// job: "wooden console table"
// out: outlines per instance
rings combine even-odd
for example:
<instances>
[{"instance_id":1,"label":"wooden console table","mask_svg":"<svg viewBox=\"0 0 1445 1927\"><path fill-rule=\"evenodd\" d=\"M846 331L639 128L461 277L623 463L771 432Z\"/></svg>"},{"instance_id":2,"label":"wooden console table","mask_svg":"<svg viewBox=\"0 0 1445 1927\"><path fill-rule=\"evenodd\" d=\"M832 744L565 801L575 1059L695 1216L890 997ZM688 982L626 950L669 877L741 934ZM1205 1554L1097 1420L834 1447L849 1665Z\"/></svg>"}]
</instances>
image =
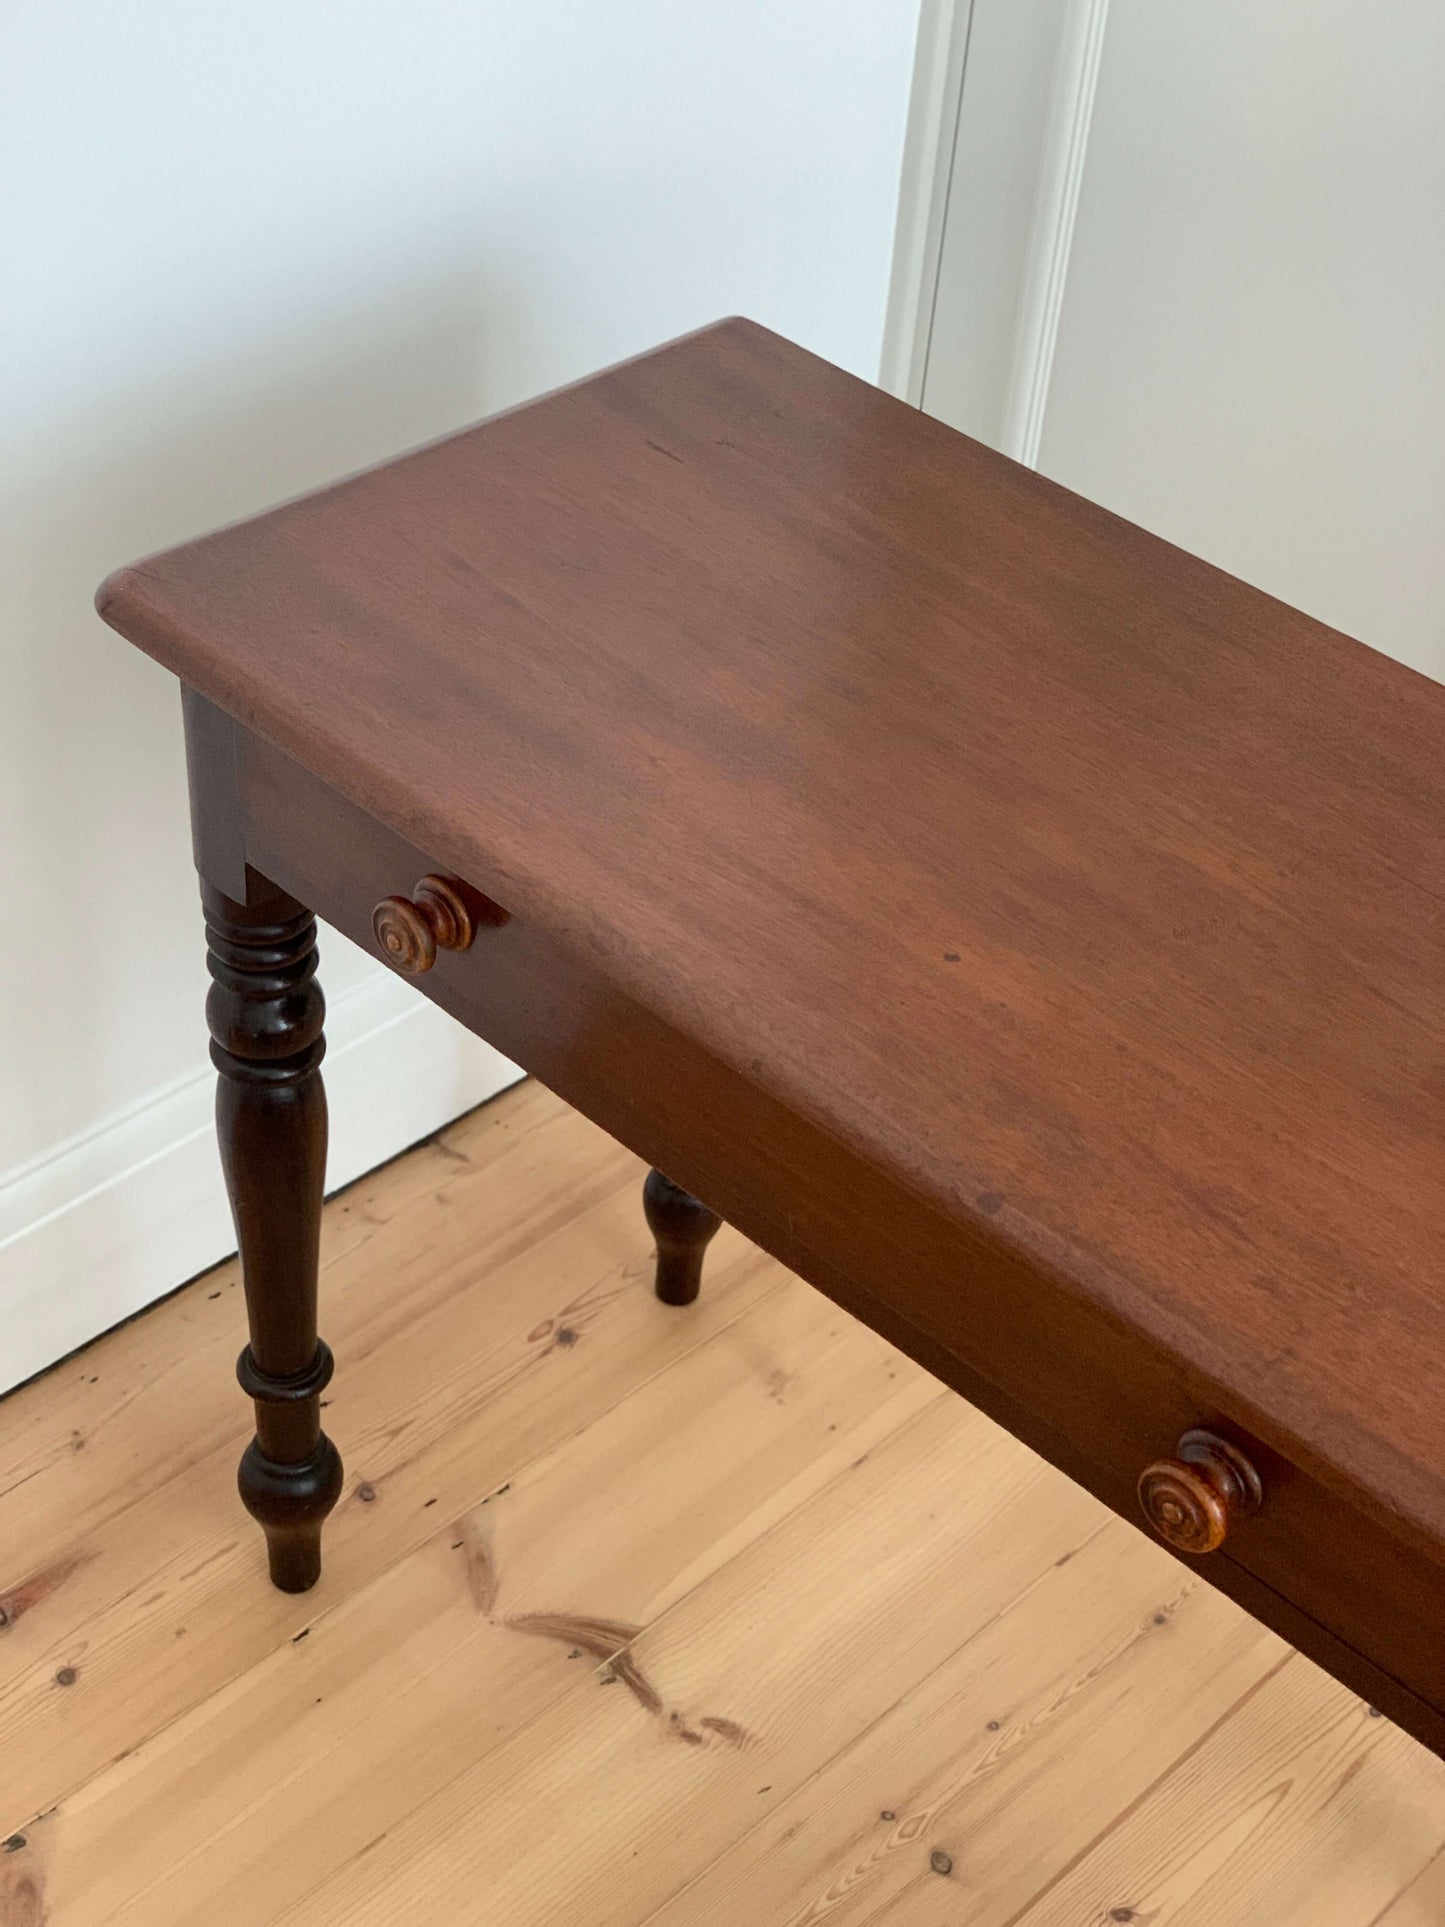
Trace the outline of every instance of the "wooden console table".
<instances>
[{"instance_id":1,"label":"wooden console table","mask_svg":"<svg viewBox=\"0 0 1445 1927\"><path fill-rule=\"evenodd\" d=\"M954 433L749 322L730 321L301 501L120 572L99 593L104 618L181 677L210 956L219 1131L243 1260L252 1335L239 1369L258 1416L240 1481L282 1587L310 1585L343 1473L318 1417L332 1359L316 1333L316 1255L326 1136L313 910L414 977L419 988L657 1166L646 1195L669 1299L691 1296L715 1210L1003 1423L1441 1753L1445 1735L1445 690Z\"/></svg>"}]
</instances>

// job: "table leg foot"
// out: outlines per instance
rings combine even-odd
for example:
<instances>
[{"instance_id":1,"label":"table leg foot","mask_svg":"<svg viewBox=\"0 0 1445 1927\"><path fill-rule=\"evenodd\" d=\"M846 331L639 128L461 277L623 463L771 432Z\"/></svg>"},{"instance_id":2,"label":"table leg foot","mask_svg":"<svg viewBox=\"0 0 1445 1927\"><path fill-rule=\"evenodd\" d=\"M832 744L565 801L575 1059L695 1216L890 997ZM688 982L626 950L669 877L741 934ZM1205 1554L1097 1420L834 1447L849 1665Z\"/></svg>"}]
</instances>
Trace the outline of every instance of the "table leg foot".
<instances>
[{"instance_id":1,"label":"table leg foot","mask_svg":"<svg viewBox=\"0 0 1445 1927\"><path fill-rule=\"evenodd\" d=\"M644 1211L656 1243L657 1262L655 1290L662 1302L679 1306L694 1303L699 1293L705 1248L720 1226L721 1218L697 1198L653 1168L645 1181L643 1195Z\"/></svg>"},{"instance_id":2,"label":"table leg foot","mask_svg":"<svg viewBox=\"0 0 1445 1927\"><path fill-rule=\"evenodd\" d=\"M319 1427L319 1394L331 1376L332 1355L320 1340L312 1372L293 1385L258 1372L249 1344L243 1351L237 1369L242 1387L257 1401L258 1433L243 1455L238 1472L238 1486L243 1503L265 1532L271 1580L278 1589L289 1592L307 1591L319 1579L322 1523L341 1495L343 1472L338 1449ZM306 1437L316 1441L301 1459L275 1459L262 1445L263 1427L275 1439L286 1423L285 1415L276 1411L268 1424L259 1417L263 1405L292 1405ZM314 1415L302 1409L314 1403Z\"/></svg>"},{"instance_id":3,"label":"table leg foot","mask_svg":"<svg viewBox=\"0 0 1445 1927\"><path fill-rule=\"evenodd\" d=\"M315 921L308 910L249 870L247 902L240 903L202 884L212 985L206 1008L218 1078L216 1113L218 1139L241 1259L251 1337L238 1365L238 1379L255 1404L257 1434L240 1462L241 1499L266 1533L272 1582L287 1592L306 1590L319 1577L321 1526L342 1491L342 1466L336 1448L320 1429L320 1399L332 1371L332 1358L316 1330L319 1239L327 1138L326 1101L319 1068L324 1049L324 1002L316 977Z\"/></svg>"}]
</instances>

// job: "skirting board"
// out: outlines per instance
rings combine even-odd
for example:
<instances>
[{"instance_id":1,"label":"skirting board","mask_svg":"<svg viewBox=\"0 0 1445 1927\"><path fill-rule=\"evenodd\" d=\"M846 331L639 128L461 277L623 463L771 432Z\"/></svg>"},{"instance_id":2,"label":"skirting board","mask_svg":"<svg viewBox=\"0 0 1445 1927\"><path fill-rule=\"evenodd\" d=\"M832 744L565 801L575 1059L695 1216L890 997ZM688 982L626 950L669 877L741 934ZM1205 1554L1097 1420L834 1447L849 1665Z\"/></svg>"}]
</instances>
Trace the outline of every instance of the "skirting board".
<instances>
[{"instance_id":1,"label":"skirting board","mask_svg":"<svg viewBox=\"0 0 1445 1927\"><path fill-rule=\"evenodd\" d=\"M215 1075L208 1064L21 1171L0 1187L0 1394L22 1382L236 1250L212 1128ZM330 1108L329 1191L342 1187L521 1077L519 1069L396 978L378 975L334 1000L328 1010L325 1076Z\"/></svg>"}]
</instances>

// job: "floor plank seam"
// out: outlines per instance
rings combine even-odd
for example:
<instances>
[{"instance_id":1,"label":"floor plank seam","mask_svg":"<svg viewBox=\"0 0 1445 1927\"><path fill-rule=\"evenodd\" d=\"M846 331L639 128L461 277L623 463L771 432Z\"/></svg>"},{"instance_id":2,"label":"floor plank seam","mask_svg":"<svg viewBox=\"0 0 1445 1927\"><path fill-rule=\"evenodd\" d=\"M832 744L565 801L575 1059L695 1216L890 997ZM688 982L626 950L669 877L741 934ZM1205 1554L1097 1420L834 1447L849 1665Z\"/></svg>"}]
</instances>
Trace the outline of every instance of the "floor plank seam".
<instances>
[{"instance_id":1,"label":"floor plank seam","mask_svg":"<svg viewBox=\"0 0 1445 1927\"><path fill-rule=\"evenodd\" d=\"M351 1448L350 1505L319 1593L273 1595L222 1477L250 1427L212 1383L242 1293L234 1257L89 1347L107 1362L34 1381L0 1404L13 1480L0 1514L34 1584L18 1605L46 1605L7 1641L5 1778L32 1814L0 1842L0 1922L18 1905L60 1927L399 1923L723 1927L737 1919L933 1927L962 1913L988 1927L1178 1911L1233 1927L1267 1914L1283 1927L1424 1927L1445 1901L1445 1786L1391 1728L1201 1580L756 1246L725 1227L691 1313L654 1305L647 1233L631 1213L643 1166L532 1082L463 1119L331 1201L331 1299L358 1327L339 1431ZM56 1534L91 1567L63 1584L52 1569Z\"/></svg>"},{"instance_id":2,"label":"floor plank seam","mask_svg":"<svg viewBox=\"0 0 1445 1927\"><path fill-rule=\"evenodd\" d=\"M125 1502L106 1515L111 1521L121 1519L130 1511L162 1494L173 1484L189 1475L197 1464L221 1452L238 1452L250 1438L253 1428L241 1411L232 1427L199 1459L191 1460L175 1465L168 1460L164 1476L127 1498ZM530 1252L539 1249L554 1237L565 1236L570 1228L570 1222L564 1222L509 1253L503 1263L511 1263ZM159 1314L182 1293L203 1285L214 1272L207 1272L136 1315L129 1323L134 1323L153 1314ZM596 1201L599 1207L622 1196L629 1187L631 1179L609 1191ZM116 1327L111 1331L100 1335L73 1357L79 1357L92 1348L104 1344L114 1331L124 1327ZM0 1494L0 1502L12 1491L18 1490L22 1484L30 1482L28 1477ZM627 1264L635 1263L641 1266L645 1261L640 1254L636 1259L628 1259ZM49 1467L39 1467L33 1476L41 1476ZM40 1381L27 1381L27 1386L15 1389L22 1391ZM234 1257L222 1261L223 1265L237 1262ZM338 1369L344 1369L345 1359L338 1361ZM230 1386L229 1371L223 1384ZM4 1400L0 1397L0 1413L3 1413ZM354 1249L343 1255L354 1256ZM218 1348L219 1341L214 1345L206 1349ZM592 1284L596 1284L601 1279L593 1279ZM243 1331L237 1335L244 1338ZM639 1253L644 1249L639 1244Z\"/></svg>"},{"instance_id":3,"label":"floor plank seam","mask_svg":"<svg viewBox=\"0 0 1445 1927\"><path fill-rule=\"evenodd\" d=\"M740 1307L729 1320L711 1328L690 1345L574 1430L557 1435L546 1447L505 1474L503 1479L468 1504L463 1511L473 1510L495 1494L500 1486L524 1478L529 1470L576 1440L675 1368L696 1355L697 1351L744 1320L768 1297L796 1281L780 1270L780 1275L759 1297ZM135 1742L129 1752L150 1746L209 1703L228 1692L236 1683L294 1643L299 1633L289 1629L282 1631L274 1643L247 1665L228 1675ZM337 1597L319 1612L305 1620L304 1631L309 1633L376 1587L386 1584L402 1566L429 1546L443 1542L455 1528L455 1522L437 1528L382 1567L360 1587ZM108 1771L113 1761L70 1787L44 1810L47 1814L73 1800ZM760 1254L741 1252L736 1263L743 1274L773 1262ZM8 1834L35 1824L41 1815L33 1813L13 1827L5 1827ZM598 1672L611 1661L599 1661ZM257 1573L258 1585L265 1575Z\"/></svg>"},{"instance_id":4,"label":"floor plank seam","mask_svg":"<svg viewBox=\"0 0 1445 1927\"><path fill-rule=\"evenodd\" d=\"M579 1677L599 1681L638 1640L660 1627L703 1585L711 1582L737 1559L748 1555L761 1546L796 1518L798 1514L820 1500L856 1468L852 1463L839 1469L838 1473L777 1518L762 1534L738 1547L731 1557L705 1575L693 1586L688 1587L636 1631L633 1636ZM425 1807L443 1798L450 1788L466 1777L487 1754L517 1743L521 1735L551 1715L560 1698L560 1694L539 1707L516 1727L497 1740L494 1745L465 1763L455 1774L431 1789L415 1806L393 1812L388 1830L393 1830ZM933 1399L878 1439L870 1450L875 1450L898 1437L923 1420L939 1400L953 1396L940 1384L937 1398ZM289 1919L300 1905L335 1876L329 1871L309 1887L291 1898L282 1914L273 1917L266 1927L275 1927L275 1923ZM795 1281L790 1274L782 1273L775 1290ZM569 1439L574 1442L590 1425L570 1435ZM755 1307L750 1305L739 1317L746 1317ZM622 1399L608 1411L614 1411L628 1399ZM626 1396L630 1398L644 1388L640 1386ZM646 1383L652 1384L660 1373L654 1373ZM718 1327L719 1333L730 1328Z\"/></svg>"},{"instance_id":5,"label":"floor plank seam","mask_svg":"<svg viewBox=\"0 0 1445 1927\"><path fill-rule=\"evenodd\" d=\"M895 1713L902 1700L921 1690L929 1680L954 1663L960 1655L1006 1619L1067 1560L1078 1556L1088 1545L1116 1528L1116 1521L1105 1517L1082 1539L1043 1568L1004 1605L972 1631L892 1703L882 1709L832 1753L819 1761L788 1797L796 1798L841 1760L866 1745L870 1737ZM637 1923L635 1927L646 1927L693 1888L746 1839L773 1823L772 1813L760 1815L745 1824L744 1829Z\"/></svg>"},{"instance_id":6,"label":"floor plank seam","mask_svg":"<svg viewBox=\"0 0 1445 1927\"><path fill-rule=\"evenodd\" d=\"M1154 1797L1160 1787L1185 1765L1250 1701L1298 1656L1289 1649L1198 1734L1142 1789L1060 1868L1000 1927L1023 1927L1032 1911L1104 1842Z\"/></svg>"}]
</instances>

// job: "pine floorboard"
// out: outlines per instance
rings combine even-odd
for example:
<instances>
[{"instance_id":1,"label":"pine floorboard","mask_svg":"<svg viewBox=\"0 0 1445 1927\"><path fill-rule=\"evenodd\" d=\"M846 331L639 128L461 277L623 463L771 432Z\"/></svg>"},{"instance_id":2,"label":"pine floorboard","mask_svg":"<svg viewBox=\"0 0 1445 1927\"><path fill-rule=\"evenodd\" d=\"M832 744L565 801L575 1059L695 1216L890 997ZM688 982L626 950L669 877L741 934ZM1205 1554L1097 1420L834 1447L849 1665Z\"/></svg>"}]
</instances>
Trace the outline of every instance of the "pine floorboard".
<instances>
[{"instance_id":1,"label":"pine floorboard","mask_svg":"<svg viewBox=\"0 0 1445 1927\"><path fill-rule=\"evenodd\" d=\"M1445 1766L840 1310L726 1228L710 1250L702 1300L682 1311L654 1301L637 1160L538 1086L522 1084L329 1202L323 1234L323 1326L339 1358L326 1421L348 1465L319 1587L300 1598L275 1593L233 1485L248 1414L231 1376L245 1321L234 1260L0 1402L0 1927L462 1927L1111 1927L1445 1927Z\"/></svg>"}]
</instances>

